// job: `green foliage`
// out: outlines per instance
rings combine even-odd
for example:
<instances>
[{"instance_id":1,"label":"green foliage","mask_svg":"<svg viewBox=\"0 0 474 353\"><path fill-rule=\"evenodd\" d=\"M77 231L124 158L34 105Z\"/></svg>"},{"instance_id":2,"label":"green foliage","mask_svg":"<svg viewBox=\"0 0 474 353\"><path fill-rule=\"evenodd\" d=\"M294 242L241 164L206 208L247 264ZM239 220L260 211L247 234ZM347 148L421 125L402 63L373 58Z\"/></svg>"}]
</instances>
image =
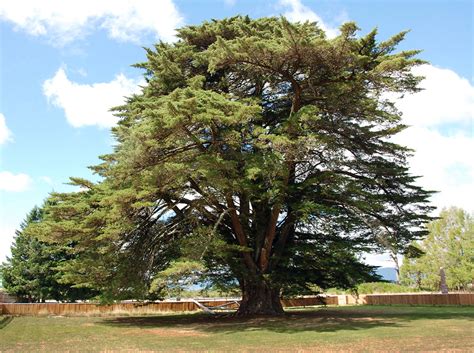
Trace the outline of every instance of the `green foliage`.
<instances>
[{"instance_id":1,"label":"green foliage","mask_svg":"<svg viewBox=\"0 0 474 353\"><path fill-rule=\"evenodd\" d=\"M149 299L149 286L155 274L167 266L177 244L173 242L168 242L164 239L172 239L172 234L165 233L166 222L156 222L150 218L154 214L142 212L137 215L143 223L139 228L128 218L122 215L132 195L129 190L111 190L109 183L104 182L96 185L92 184L79 192L55 194L51 195L44 219L41 223L32 225L30 230L50 243L59 245L72 241L76 244L71 250L73 257L61 266L62 271L61 282L77 287L89 289L99 293L99 299L105 303L121 299ZM70 179L73 185L84 186L84 182L79 179ZM123 237L125 229L131 232ZM134 207L128 214L134 213Z\"/></svg>"},{"instance_id":2,"label":"green foliage","mask_svg":"<svg viewBox=\"0 0 474 353\"><path fill-rule=\"evenodd\" d=\"M417 292L420 290L415 288L394 283L386 282L366 282L359 284L355 287L351 289L331 288L326 288L323 292L327 294L338 295L351 294L349 295L360 294L374 294L397 293L408 293Z\"/></svg>"},{"instance_id":3,"label":"green foliage","mask_svg":"<svg viewBox=\"0 0 474 353\"><path fill-rule=\"evenodd\" d=\"M446 275L446 280L449 290L465 290L469 289L474 278L474 217L463 210L455 207L441 210L439 218L428 225L429 235L420 243L414 244L423 255L415 258L405 258L401 271L402 283L422 289L436 291L440 289L440 267L444 268Z\"/></svg>"},{"instance_id":4,"label":"green foliage","mask_svg":"<svg viewBox=\"0 0 474 353\"><path fill-rule=\"evenodd\" d=\"M202 273L205 271L205 267L201 263L194 261L181 261L177 262L172 262L169 267L157 274L153 280L150 287L150 292L162 297L176 297L180 298L183 291L190 288L193 285L197 285L203 277Z\"/></svg>"},{"instance_id":5,"label":"green foliage","mask_svg":"<svg viewBox=\"0 0 474 353\"><path fill-rule=\"evenodd\" d=\"M420 78L411 75L411 68L423 62L413 57L418 51L393 52L405 32L383 42L376 41L376 30L358 38L356 24L348 23L342 27L340 36L330 40L315 23L290 23L284 18L253 19L239 16L178 29L179 40L172 44L160 43L147 50L147 61L136 66L144 69L147 82L141 93L129 98L125 105L113 109L121 121L113 130L117 143L113 153L101 157L104 163L91 168L103 178L96 185L75 177L72 182L85 190L77 193L52 195L54 201L38 230L45 238L59 243L76 241L75 259L68 262L63 280L118 296L146 297L154 279L163 278L168 266L179 274L178 262L198 261L206 267L205 278L223 288L238 283L245 297L279 306L279 300L257 297L310 292L313 285L353 287L358 283L377 279L372 268L359 263L357 254L364 251L385 249L381 234L400 252L426 233L423 226L431 207L426 205L429 193L414 184L416 178L408 174L406 159L411 151L390 141L391 137L405 128L393 104L383 98L387 92L415 92Z\"/></svg>"},{"instance_id":6,"label":"green foliage","mask_svg":"<svg viewBox=\"0 0 474 353\"><path fill-rule=\"evenodd\" d=\"M404 293L417 292L418 290L411 287L401 285L393 283L385 282L373 282L369 283L363 283L357 286L357 293L362 294L374 294L395 293Z\"/></svg>"},{"instance_id":7,"label":"green foliage","mask_svg":"<svg viewBox=\"0 0 474 353\"><path fill-rule=\"evenodd\" d=\"M11 249L12 255L7 261L0 266L0 272L3 278L3 285L7 292L15 296L21 301L36 302L51 299L63 301L73 301L79 299L88 299L93 293L87 290L76 288L61 283L61 277L63 273L61 267L63 263L72 259L69 246L48 244L38 239L35 234L30 231L32 225L41 222L43 215L43 208L34 207L28 214L16 234L15 240Z\"/></svg>"}]
</instances>

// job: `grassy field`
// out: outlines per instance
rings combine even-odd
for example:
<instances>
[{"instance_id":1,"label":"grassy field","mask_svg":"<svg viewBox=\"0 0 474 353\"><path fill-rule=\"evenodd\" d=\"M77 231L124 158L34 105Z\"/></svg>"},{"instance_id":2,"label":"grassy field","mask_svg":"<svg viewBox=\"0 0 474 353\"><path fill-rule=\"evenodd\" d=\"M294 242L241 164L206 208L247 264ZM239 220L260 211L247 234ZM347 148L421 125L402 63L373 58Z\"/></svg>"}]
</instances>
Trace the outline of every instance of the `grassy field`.
<instances>
[{"instance_id":1,"label":"grassy field","mask_svg":"<svg viewBox=\"0 0 474 353\"><path fill-rule=\"evenodd\" d=\"M300 311L290 310L286 317L273 318L263 317L240 319L226 316L212 317L201 314L172 315L135 317L0 317L0 352L153 352L157 351L174 352L204 351L209 352L226 351L265 352L364 351L445 351L474 352L474 307L407 307L403 306L381 307L381 306L321 308Z\"/></svg>"}]
</instances>

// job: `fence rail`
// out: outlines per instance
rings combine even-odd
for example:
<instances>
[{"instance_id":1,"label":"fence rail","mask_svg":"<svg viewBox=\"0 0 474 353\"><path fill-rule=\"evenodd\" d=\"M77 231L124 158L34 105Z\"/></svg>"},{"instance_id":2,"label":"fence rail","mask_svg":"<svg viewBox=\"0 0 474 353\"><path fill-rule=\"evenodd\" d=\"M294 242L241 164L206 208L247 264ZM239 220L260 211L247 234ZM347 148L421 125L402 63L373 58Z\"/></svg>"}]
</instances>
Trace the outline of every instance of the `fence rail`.
<instances>
[{"instance_id":1,"label":"fence rail","mask_svg":"<svg viewBox=\"0 0 474 353\"><path fill-rule=\"evenodd\" d=\"M130 303L119 303L107 305L101 305L89 303L0 303L0 314L11 315L24 315L28 316L49 315L91 316L100 315L140 315L164 312L188 312L200 310L199 306L194 301L163 301L165 302L145 303L136 302ZM395 305L399 304L412 305L474 305L474 293L452 293L448 294L394 294L372 295L361 295L357 298L350 295L309 297L286 299L282 299L283 307L294 307L318 305L324 304L329 305L350 305L354 304L377 305ZM208 307L215 307L225 305L230 309L237 309L238 305L235 299L230 300L218 299L216 300L199 300L199 303Z\"/></svg>"}]
</instances>

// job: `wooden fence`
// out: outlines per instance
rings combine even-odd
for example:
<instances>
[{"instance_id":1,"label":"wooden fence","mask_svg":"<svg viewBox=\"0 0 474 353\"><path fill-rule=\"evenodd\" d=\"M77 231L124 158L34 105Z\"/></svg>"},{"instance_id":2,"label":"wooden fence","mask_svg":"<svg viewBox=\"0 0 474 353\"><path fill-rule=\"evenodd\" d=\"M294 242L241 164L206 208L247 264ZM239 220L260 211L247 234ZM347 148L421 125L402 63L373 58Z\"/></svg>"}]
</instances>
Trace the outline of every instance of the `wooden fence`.
<instances>
[{"instance_id":1,"label":"wooden fence","mask_svg":"<svg viewBox=\"0 0 474 353\"><path fill-rule=\"evenodd\" d=\"M0 314L11 315L24 315L28 316L47 315L91 316L100 315L143 315L164 312L187 312L201 310L194 301L162 301L164 302L144 303L137 302L129 303L119 303L107 305L99 305L91 303L0 303ZM337 297L304 297L302 298L286 299L282 300L283 307L289 307L308 306L325 304L337 304ZM229 309L237 309L238 305L235 299L229 300L199 300L199 303L208 307L213 307L225 305Z\"/></svg>"},{"instance_id":2,"label":"wooden fence","mask_svg":"<svg viewBox=\"0 0 474 353\"><path fill-rule=\"evenodd\" d=\"M358 305L356 304L365 305L474 305L474 293L451 293L447 294L429 293L408 293L404 294L377 294L359 295L358 297L351 295L337 295L337 305Z\"/></svg>"},{"instance_id":3,"label":"wooden fence","mask_svg":"<svg viewBox=\"0 0 474 353\"><path fill-rule=\"evenodd\" d=\"M377 295L373 294L371 295L359 296L360 304L373 305L447 305L474 305L474 293L457 293L441 294L421 293L419 294L383 294Z\"/></svg>"},{"instance_id":4,"label":"wooden fence","mask_svg":"<svg viewBox=\"0 0 474 353\"><path fill-rule=\"evenodd\" d=\"M89 303L0 303L0 314L11 315L26 315L30 316L45 315L93 316L100 315L143 315L164 312L187 312L200 310L199 306L193 301L163 301L165 302L143 303L136 302L130 303L119 303L107 305L101 305ZM326 304L327 305L351 305L355 304L376 305L396 305L400 304L409 305L474 305L474 293L452 293L448 294L392 294L370 295L361 295L357 298L350 295L307 297L288 299L282 299L283 307L296 307ZM215 299L217 300L199 300L200 304L210 307L225 305L230 309L237 309L238 305L235 300Z\"/></svg>"},{"instance_id":5,"label":"wooden fence","mask_svg":"<svg viewBox=\"0 0 474 353\"><path fill-rule=\"evenodd\" d=\"M26 315L30 316L45 315L82 315L86 316L105 315L112 315L129 314L134 315L158 313L159 312L184 312L197 310L196 303L185 301L178 301L176 302L142 303L119 303L107 305L100 305L89 303L28 303L0 304L1 313L9 315Z\"/></svg>"}]
</instances>

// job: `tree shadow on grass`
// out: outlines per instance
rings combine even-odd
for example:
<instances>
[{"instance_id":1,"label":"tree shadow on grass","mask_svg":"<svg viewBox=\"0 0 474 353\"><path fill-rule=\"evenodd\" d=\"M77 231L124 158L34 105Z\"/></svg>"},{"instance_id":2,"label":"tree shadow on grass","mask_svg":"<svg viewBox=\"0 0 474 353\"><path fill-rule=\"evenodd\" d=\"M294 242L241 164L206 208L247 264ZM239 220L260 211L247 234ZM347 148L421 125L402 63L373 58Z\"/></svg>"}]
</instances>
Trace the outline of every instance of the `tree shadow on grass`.
<instances>
[{"instance_id":1,"label":"tree shadow on grass","mask_svg":"<svg viewBox=\"0 0 474 353\"><path fill-rule=\"evenodd\" d=\"M369 329L373 327L390 326L399 326L399 324L390 320L366 318L362 317L339 317L323 315L318 311L312 312L293 312L282 317L270 317L262 316L245 318L224 316L223 315L209 316L201 314L191 315L179 315L144 317L129 317L111 318L105 320L101 323L108 326L136 328L159 329L189 329L205 333L230 333L248 331L261 331L265 330L282 333L295 333L307 331L328 332L332 332L342 330L362 330Z\"/></svg>"},{"instance_id":2,"label":"tree shadow on grass","mask_svg":"<svg viewBox=\"0 0 474 353\"><path fill-rule=\"evenodd\" d=\"M0 329L2 329L6 327L13 319L13 317L11 316L7 316L0 319Z\"/></svg>"},{"instance_id":3,"label":"tree shadow on grass","mask_svg":"<svg viewBox=\"0 0 474 353\"><path fill-rule=\"evenodd\" d=\"M122 317L105 319L101 324L109 326L135 328L158 329L190 329L194 331L206 333L222 333L229 334L246 331L271 331L281 333L295 333L308 331L319 332L336 332L342 330L364 330L383 327L404 327L408 321L423 319L462 319L473 320L472 311L465 312L457 310L413 310L409 308L389 308L364 310L363 308L352 308L348 310L321 309L317 310L293 311L288 312L285 316L277 317L261 316L241 318L228 315L220 315L210 316L202 313L194 314L158 316Z\"/></svg>"},{"instance_id":4,"label":"tree shadow on grass","mask_svg":"<svg viewBox=\"0 0 474 353\"><path fill-rule=\"evenodd\" d=\"M347 308L339 307L328 311L328 313L332 313L341 317L369 317L389 319L395 319L403 321L408 321L424 319L433 320L460 319L472 321L474 320L474 307L470 306L416 306L394 305L392 306L356 306Z\"/></svg>"}]
</instances>

